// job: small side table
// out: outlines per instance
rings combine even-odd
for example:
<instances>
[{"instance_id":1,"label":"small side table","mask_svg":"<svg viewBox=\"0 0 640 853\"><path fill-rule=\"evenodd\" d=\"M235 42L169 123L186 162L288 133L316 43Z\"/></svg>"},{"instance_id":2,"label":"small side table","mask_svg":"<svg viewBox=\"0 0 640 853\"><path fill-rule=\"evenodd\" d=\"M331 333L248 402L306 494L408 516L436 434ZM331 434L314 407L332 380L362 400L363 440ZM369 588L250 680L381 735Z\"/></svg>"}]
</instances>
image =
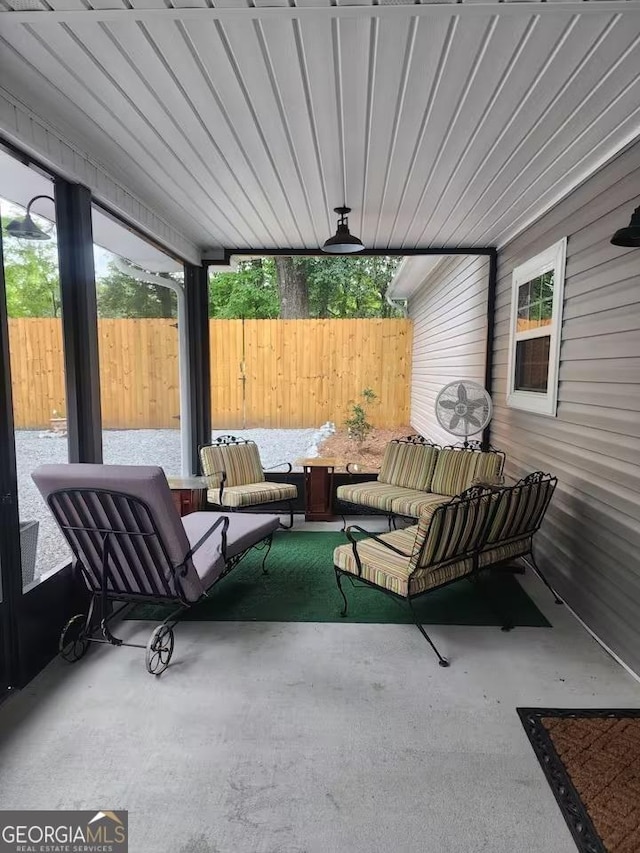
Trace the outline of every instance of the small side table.
<instances>
[{"instance_id":1,"label":"small side table","mask_svg":"<svg viewBox=\"0 0 640 853\"><path fill-rule=\"evenodd\" d=\"M181 517L191 512L202 511L205 507L206 499L207 481L206 477L195 476L185 477L171 476L167 478L174 502Z\"/></svg>"},{"instance_id":2,"label":"small side table","mask_svg":"<svg viewBox=\"0 0 640 853\"><path fill-rule=\"evenodd\" d=\"M305 521L331 521L334 517L332 504L333 490L333 479L334 469L344 463L335 458L314 457L298 459L294 464L303 467L305 476Z\"/></svg>"}]
</instances>

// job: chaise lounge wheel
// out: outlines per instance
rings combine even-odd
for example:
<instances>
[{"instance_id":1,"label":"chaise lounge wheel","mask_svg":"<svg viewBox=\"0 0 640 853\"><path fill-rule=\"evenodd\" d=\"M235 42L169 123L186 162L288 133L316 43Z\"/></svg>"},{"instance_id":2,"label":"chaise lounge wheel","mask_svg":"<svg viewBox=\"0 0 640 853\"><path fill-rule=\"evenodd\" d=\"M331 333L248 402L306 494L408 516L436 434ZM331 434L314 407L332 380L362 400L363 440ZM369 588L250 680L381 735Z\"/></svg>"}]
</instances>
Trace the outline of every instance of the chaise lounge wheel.
<instances>
[{"instance_id":1,"label":"chaise lounge wheel","mask_svg":"<svg viewBox=\"0 0 640 853\"><path fill-rule=\"evenodd\" d=\"M147 644L146 651L146 668L150 674L158 675L162 673L168 666L172 656L174 647L174 634L172 628L166 625L161 625L155 628Z\"/></svg>"},{"instance_id":2,"label":"chaise lounge wheel","mask_svg":"<svg viewBox=\"0 0 640 853\"><path fill-rule=\"evenodd\" d=\"M89 646L90 642L86 634L86 615L82 614L77 614L70 619L65 626L60 636L59 643L59 652L62 658L67 661L72 663L77 661L84 656Z\"/></svg>"}]
</instances>

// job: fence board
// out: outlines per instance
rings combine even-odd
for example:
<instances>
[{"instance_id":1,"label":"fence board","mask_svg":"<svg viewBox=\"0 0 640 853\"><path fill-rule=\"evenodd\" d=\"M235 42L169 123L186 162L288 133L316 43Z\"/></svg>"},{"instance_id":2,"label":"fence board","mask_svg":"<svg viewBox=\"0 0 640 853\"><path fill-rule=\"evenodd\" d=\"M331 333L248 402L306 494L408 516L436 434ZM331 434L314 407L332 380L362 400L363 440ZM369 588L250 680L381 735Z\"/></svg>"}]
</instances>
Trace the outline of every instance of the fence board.
<instances>
[{"instance_id":1,"label":"fence board","mask_svg":"<svg viewBox=\"0 0 640 853\"><path fill-rule=\"evenodd\" d=\"M215 428L270 427L285 428L316 427L329 420L341 424L365 387L372 388L380 400L370 408L370 420L378 427L392 428L409 422L409 391L411 367L412 326L409 320L358 319L350 320L210 320L212 422ZM177 428L179 409L178 333L174 321L163 319L104 319L98 321L102 412L105 429ZM10 319L9 324L15 423L19 429L47 429L54 411L66 414L61 320L57 319Z\"/></svg>"}]
</instances>

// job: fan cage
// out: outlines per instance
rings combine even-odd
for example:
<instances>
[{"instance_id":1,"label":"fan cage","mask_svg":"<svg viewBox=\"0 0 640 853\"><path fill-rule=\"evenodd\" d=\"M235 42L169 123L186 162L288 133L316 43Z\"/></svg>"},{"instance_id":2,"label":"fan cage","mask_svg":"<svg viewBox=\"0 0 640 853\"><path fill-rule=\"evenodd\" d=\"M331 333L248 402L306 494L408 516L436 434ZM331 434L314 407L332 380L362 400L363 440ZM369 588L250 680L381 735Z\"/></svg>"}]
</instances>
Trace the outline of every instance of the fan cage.
<instances>
[{"instance_id":1,"label":"fan cage","mask_svg":"<svg viewBox=\"0 0 640 853\"><path fill-rule=\"evenodd\" d=\"M492 403L491 398L485 388L478 383L466 380L457 380L445 386L441 390L436 398L435 411L438 422L443 429L453 435L466 438L471 435L475 435L483 431L490 422L492 415Z\"/></svg>"}]
</instances>

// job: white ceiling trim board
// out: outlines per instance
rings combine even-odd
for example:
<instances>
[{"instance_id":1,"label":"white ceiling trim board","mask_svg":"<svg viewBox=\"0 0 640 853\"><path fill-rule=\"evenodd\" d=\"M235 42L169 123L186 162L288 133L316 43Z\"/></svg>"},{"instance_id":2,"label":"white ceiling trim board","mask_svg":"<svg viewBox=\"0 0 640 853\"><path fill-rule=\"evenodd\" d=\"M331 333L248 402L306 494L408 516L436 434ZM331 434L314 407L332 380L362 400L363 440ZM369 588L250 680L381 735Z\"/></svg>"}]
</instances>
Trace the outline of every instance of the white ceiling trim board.
<instances>
[{"instance_id":1,"label":"white ceiling trim board","mask_svg":"<svg viewBox=\"0 0 640 853\"><path fill-rule=\"evenodd\" d=\"M612 14L618 12L629 14L640 12L640 0L560 0L556 2L529 2L479 2L416 4L391 6L381 5L255 7L175 8L123 8L20 11L16 10L1 12L3 23L16 25L33 22L37 17L53 23L76 23L83 21L184 20L216 20L225 21L255 19L304 19L353 18L357 19L425 16L433 18L446 17L476 18L495 13L506 16L528 14L544 16Z\"/></svg>"},{"instance_id":2,"label":"white ceiling trim board","mask_svg":"<svg viewBox=\"0 0 640 853\"><path fill-rule=\"evenodd\" d=\"M541 206L536 206L535 211L526 219L511 230L506 231L497 244L499 250L505 247L521 234L531 227L552 209L599 171L621 154L632 145L640 141L640 125L627 133L618 140L617 144L611 147L588 168L579 171L570 179L562 178L556 183L562 183L562 187Z\"/></svg>"},{"instance_id":3,"label":"white ceiling trim board","mask_svg":"<svg viewBox=\"0 0 640 853\"><path fill-rule=\"evenodd\" d=\"M11 94L0 88L0 125L8 141L15 145L56 173L69 180L78 182L90 187L96 199L138 227L142 233L161 243L180 258L197 265L201 263L202 250L190 241L126 189L97 163L43 121Z\"/></svg>"}]
</instances>

